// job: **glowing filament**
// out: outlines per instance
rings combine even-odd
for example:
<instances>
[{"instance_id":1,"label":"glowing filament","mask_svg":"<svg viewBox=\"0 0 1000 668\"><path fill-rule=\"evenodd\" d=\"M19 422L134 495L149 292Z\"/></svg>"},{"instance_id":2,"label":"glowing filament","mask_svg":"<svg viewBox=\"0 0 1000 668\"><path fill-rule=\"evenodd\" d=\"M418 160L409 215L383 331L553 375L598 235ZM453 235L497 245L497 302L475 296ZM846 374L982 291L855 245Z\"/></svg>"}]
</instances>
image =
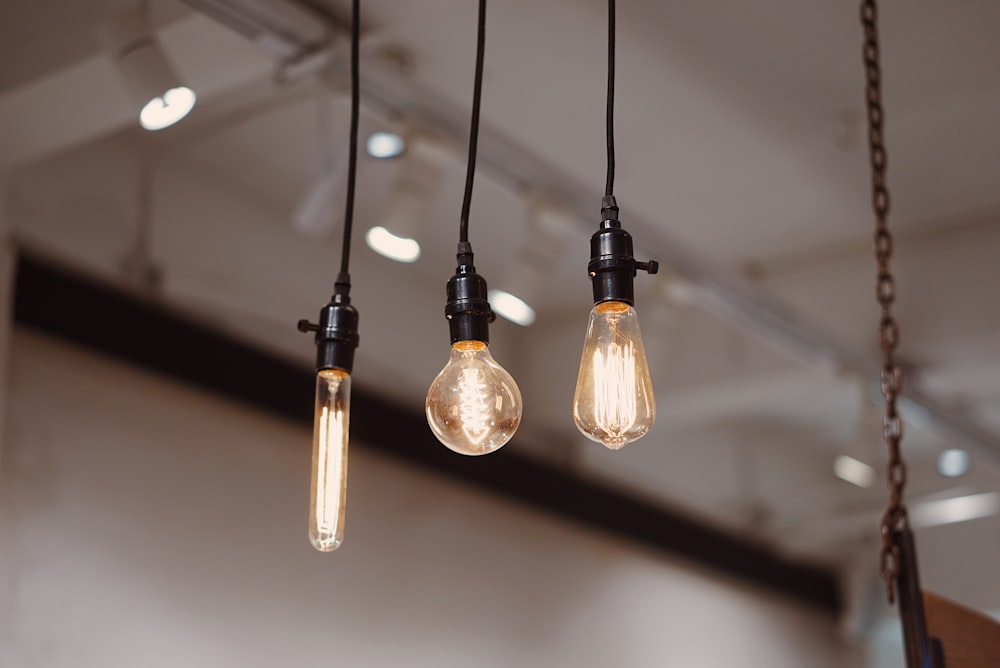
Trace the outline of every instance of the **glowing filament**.
<instances>
[{"instance_id":1,"label":"glowing filament","mask_svg":"<svg viewBox=\"0 0 1000 668\"><path fill-rule=\"evenodd\" d=\"M336 549L342 542L344 529L349 411L350 375L338 369L322 370L318 375L314 435L310 529L310 539L314 547L322 552Z\"/></svg>"},{"instance_id":2,"label":"glowing filament","mask_svg":"<svg viewBox=\"0 0 1000 668\"><path fill-rule=\"evenodd\" d=\"M437 438L447 447L460 454L475 456L495 451L509 441L520 422L522 405L520 393L512 377L494 361L485 342L471 340L454 342L449 361L431 384L425 406L429 426Z\"/></svg>"},{"instance_id":3,"label":"glowing filament","mask_svg":"<svg viewBox=\"0 0 1000 668\"><path fill-rule=\"evenodd\" d=\"M472 443L479 445L490 432L490 402L487 394L482 372L473 368L467 368L462 370L459 381L459 391L457 408L462 429Z\"/></svg>"},{"instance_id":4,"label":"glowing filament","mask_svg":"<svg viewBox=\"0 0 1000 668\"><path fill-rule=\"evenodd\" d=\"M613 344L604 351L595 350L593 364L594 387L597 394L595 404L595 420L600 429L609 434L621 435L630 429L635 422L637 415L636 395L633 389L636 383L635 361L631 341L624 344Z\"/></svg>"},{"instance_id":5,"label":"glowing filament","mask_svg":"<svg viewBox=\"0 0 1000 668\"><path fill-rule=\"evenodd\" d=\"M655 418L655 405L648 367L634 308L625 303L612 301L598 304L592 309L588 325L573 404L574 421L584 435L612 449L618 449L648 432Z\"/></svg>"}]
</instances>

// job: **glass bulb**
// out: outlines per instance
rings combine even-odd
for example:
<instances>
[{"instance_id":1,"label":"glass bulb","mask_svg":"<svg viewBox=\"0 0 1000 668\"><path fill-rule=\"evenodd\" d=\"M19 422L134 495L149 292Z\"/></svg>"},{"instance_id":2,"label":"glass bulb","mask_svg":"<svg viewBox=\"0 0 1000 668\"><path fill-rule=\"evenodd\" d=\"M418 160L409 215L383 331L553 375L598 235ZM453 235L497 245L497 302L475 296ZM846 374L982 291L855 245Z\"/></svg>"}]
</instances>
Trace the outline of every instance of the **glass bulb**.
<instances>
[{"instance_id":1,"label":"glass bulb","mask_svg":"<svg viewBox=\"0 0 1000 668\"><path fill-rule=\"evenodd\" d=\"M516 431L522 415L522 399L518 388L511 375L494 360L486 343L479 341L460 341L453 344L448 362L432 383L426 399L426 415L433 433L449 449L463 455L480 455L493 452L508 442Z\"/></svg>"},{"instance_id":2,"label":"glass bulb","mask_svg":"<svg viewBox=\"0 0 1000 668\"><path fill-rule=\"evenodd\" d=\"M618 449L649 432L655 418L655 404L651 381L635 309L623 302L611 301L595 305L590 315L573 403L574 420L581 432L589 438L602 443L610 449Z\"/></svg>"},{"instance_id":3,"label":"glass bulb","mask_svg":"<svg viewBox=\"0 0 1000 668\"><path fill-rule=\"evenodd\" d=\"M319 551L328 552L336 549L343 542L345 510L348 438L350 409L350 374L340 369L326 369L318 372L317 376L312 469L310 526L309 535L312 545Z\"/></svg>"}]
</instances>

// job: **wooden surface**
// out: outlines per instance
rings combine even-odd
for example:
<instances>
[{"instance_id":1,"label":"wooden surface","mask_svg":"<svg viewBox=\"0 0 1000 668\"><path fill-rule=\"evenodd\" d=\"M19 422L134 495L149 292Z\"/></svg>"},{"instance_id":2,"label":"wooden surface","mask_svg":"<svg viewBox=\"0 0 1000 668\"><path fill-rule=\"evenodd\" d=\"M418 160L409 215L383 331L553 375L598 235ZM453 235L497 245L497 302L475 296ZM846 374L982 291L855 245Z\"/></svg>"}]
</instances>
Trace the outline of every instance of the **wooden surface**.
<instances>
[{"instance_id":1,"label":"wooden surface","mask_svg":"<svg viewBox=\"0 0 1000 668\"><path fill-rule=\"evenodd\" d=\"M1000 623L988 616L975 610L962 606L930 592L923 592L926 622L929 635L939 639L943 645L946 668L1000 668Z\"/></svg>"}]
</instances>

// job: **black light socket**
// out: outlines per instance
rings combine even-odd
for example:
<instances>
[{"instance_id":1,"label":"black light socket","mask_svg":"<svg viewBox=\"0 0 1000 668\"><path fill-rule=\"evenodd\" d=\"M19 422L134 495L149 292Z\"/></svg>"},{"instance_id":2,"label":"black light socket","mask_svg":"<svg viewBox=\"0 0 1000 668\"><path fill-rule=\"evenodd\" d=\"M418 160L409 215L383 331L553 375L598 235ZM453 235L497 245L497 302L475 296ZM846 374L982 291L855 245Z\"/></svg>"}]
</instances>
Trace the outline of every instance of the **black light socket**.
<instances>
[{"instance_id":1,"label":"black light socket","mask_svg":"<svg viewBox=\"0 0 1000 668\"><path fill-rule=\"evenodd\" d=\"M359 343L358 325L359 321L359 312L350 302L349 291L350 287L349 280L342 275L338 277L334 295L329 303L321 309L318 326L306 320L299 320L298 329L303 332L314 331L317 349L316 364L317 371L336 368L352 373L355 351Z\"/></svg>"},{"instance_id":2,"label":"black light socket","mask_svg":"<svg viewBox=\"0 0 1000 668\"><path fill-rule=\"evenodd\" d=\"M449 322L451 343L472 340L489 343L489 324L496 319L487 298L487 285L485 279L477 273L473 264L473 255L469 243L459 244L457 273L448 280L446 288L447 298L445 314Z\"/></svg>"},{"instance_id":3,"label":"black light socket","mask_svg":"<svg viewBox=\"0 0 1000 668\"><path fill-rule=\"evenodd\" d=\"M659 264L655 261L637 262L634 257L632 236L621 227L618 217L618 208L613 197L605 197L602 202L602 222L600 228L591 238L591 258L587 268L592 281L594 304L611 301L620 301L634 306L634 289L633 280L638 270L644 270L651 274L657 273Z\"/></svg>"}]
</instances>

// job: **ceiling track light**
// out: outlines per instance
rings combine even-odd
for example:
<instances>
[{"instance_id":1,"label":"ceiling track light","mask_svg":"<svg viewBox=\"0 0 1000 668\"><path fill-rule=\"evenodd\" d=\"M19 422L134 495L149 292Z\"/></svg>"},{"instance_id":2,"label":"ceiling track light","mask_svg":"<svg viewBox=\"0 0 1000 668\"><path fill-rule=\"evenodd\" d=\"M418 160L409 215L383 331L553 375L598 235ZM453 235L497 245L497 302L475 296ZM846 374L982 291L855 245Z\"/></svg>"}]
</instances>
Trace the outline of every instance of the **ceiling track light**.
<instances>
[{"instance_id":1,"label":"ceiling track light","mask_svg":"<svg viewBox=\"0 0 1000 668\"><path fill-rule=\"evenodd\" d=\"M963 476L969 471L970 458L968 452L962 449L950 448L941 452L937 461L937 466L939 474L945 477L954 478Z\"/></svg>"},{"instance_id":2,"label":"ceiling track light","mask_svg":"<svg viewBox=\"0 0 1000 668\"><path fill-rule=\"evenodd\" d=\"M144 129L154 131L169 127L184 118L195 107L196 95L192 89L184 85L166 56L150 25L145 11L134 11L116 16L108 21L104 35L114 64L130 96L139 108L139 122Z\"/></svg>"},{"instance_id":3,"label":"ceiling track light","mask_svg":"<svg viewBox=\"0 0 1000 668\"><path fill-rule=\"evenodd\" d=\"M491 288L488 292L489 301L497 314L516 324L526 327L534 323L537 315L531 303L536 301L548 267L548 258L553 256L541 248L537 254L533 248L524 247L510 263L497 287ZM540 242L544 246L544 240L532 233L531 240Z\"/></svg>"},{"instance_id":4,"label":"ceiling track light","mask_svg":"<svg viewBox=\"0 0 1000 668\"><path fill-rule=\"evenodd\" d=\"M835 458L833 467L836 477L857 487L866 488L870 487L874 481L876 474L874 468L860 460L849 455L840 454Z\"/></svg>"},{"instance_id":5,"label":"ceiling track light","mask_svg":"<svg viewBox=\"0 0 1000 668\"><path fill-rule=\"evenodd\" d=\"M390 159L400 157L406 153L408 144L404 136L398 133L387 131L378 131L372 133L368 138L366 142L366 150L369 156L376 159Z\"/></svg>"},{"instance_id":6,"label":"ceiling track light","mask_svg":"<svg viewBox=\"0 0 1000 668\"><path fill-rule=\"evenodd\" d=\"M456 274L447 282L445 315L449 322L451 349L449 361L430 385L425 405L428 422L433 433L446 447L460 454L476 456L493 452L510 441L521 421L522 401L519 389L510 374L495 362L489 350L489 324L496 318L489 304L486 280L476 272L472 248L468 240L468 225L475 168L481 100L485 38L486 0L480 0L478 14L477 53L466 181L460 224Z\"/></svg>"},{"instance_id":7,"label":"ceiling track light","mask_svg":"<svg viewBox=\"0 0 1000 668\"><path fill-rule=\"evenodd\" d=\"M613 128L615 56L615 1L608 0L608 79L606 116L607 158L606 192L602 200L602 223L591 239L591 257L588 268L593 290L594 306L590 314L573 402L573 416L577 427L587 437L603 444L610 449L618 449L646 434L655 420L655 399L634 303L633 279L640 269L654 275L658 269L657 261L636 262L631 235L621 227L618 216L619 210L613 194L615 161Z\"/></svg>"},{"instance_id":8,"label":"ceiling track light","mask_svg":"<svg viewBox=\"0 0 1000 668\"><path fill-rule=\"evenodd\" d=\"M393 231L380 225L369 229L365 237L367 245L373 250L385 257L403 263L412 263L419 259L421 252L421 248L419 242L412 238L394 233Z\"/></svg>"},{"instance_id":9,"label":"ceiling track light","mask_svg":"<svg viewBox=\"0 0 1000 668\"><path fill-rule=\"evenodd\" d=\"M489 290L489 300L497 314L516 324L526 327L534 323L537 315L533 305L537 303L552 268L551 258L560 256L564 253L571 234L576 228L575 217L571 221L567 212L557 205L535 193L527 193L525 206L529 231L523 244L495 288Z\"/></svg>"},{"instance_id":10,"label":"ceiling track light","mask_svg":"<svg viewBox=\"0 0 1000 668\"><path fill-rule=\"evenodd\" d=\"M298 329L304 332L314 332L317 350L316 365L316 393L314 423L309 538L315 549L325 552L334 550L342 544L344 534L348 451L350 408L350 389L355 351L359 342L358 328L359 314L350 301L351 284L349 271L351 235L353 223L356 179L359 117L359 0L352 0L351 82L351 113L350 144L341 263L332 298L321 310L318 325L300 319Z\"/></svg>"},{"instance_id":11,"label":"ceiling track light","mask_svg":"<svg viewBox=\"0 0 1000 668\"><path fill-rule=\"evenodd\" d=\"M501 289L489 289L488 298L496 313L516 324L527 327L535 322L537 315L533 307L516 293Z\"/></svg>"},{"instance_id":12,"label":"ceiling track light","mask_svg":"<svg viewBox=\"0 0 1000 668\"><path fill-rule=\"evenodd\" d=\"M419 136L410 142L406 154L401 159L392 186L376 219L377 223L365 234L368 247L383 256L404 263L416 262L422 253L418 238L428 222L434 200L440 189L443 178L444 164L449 152L434 140Z\"/></svg>"},{"instance_id":13,"label":"ceiling track light","mask_svg":"<svg viewBox=\"0 0 1000 668\"><path fill-rule=\"evenodd\" d=\"M316 128L317 170L312 182L297 204L291 219L292 228L304 236L313 239L324 239L340 221L340 215L334 211L337 196L345 184L350 152L349 146L350 136L340 140L336 137L330 120L334 117L331 92L320 75L317 79L316 94L316 106L317 124Z\"/></svg>"}]
</instances>

